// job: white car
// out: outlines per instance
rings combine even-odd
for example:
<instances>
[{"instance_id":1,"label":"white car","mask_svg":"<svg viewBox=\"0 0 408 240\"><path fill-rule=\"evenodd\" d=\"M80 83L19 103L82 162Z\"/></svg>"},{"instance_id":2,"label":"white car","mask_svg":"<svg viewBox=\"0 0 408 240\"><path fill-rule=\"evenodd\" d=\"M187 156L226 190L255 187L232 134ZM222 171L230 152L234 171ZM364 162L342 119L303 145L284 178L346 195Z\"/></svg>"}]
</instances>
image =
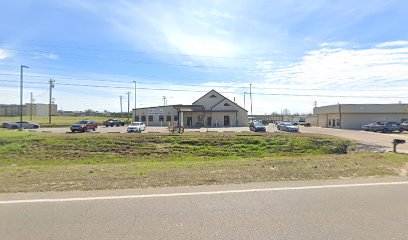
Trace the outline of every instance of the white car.
<instances>
[{"instance_id":1,"label":"white car","mask_svg":"<svg viewBox=\"0 0 408 240\"><path fill-rule=\"evenodd\" d=\"M21 124L22 126L22 128L25 129L37 129L41 126L38 124L26 122L25 121L21 122L17 121L19 122L13 122L3 123L3 128L12 129L18 129Z\"/></svg>"},{"instance_id":2,"label":"white car","mask_svg":"<svg viewBox=\"0 0 408 240\"><path fill-rule=\"evenodd\" d=\"M132 124L128 126L127 131L128 133L135 132L139 132L139 133L143 131L145 131L146 127L146 125L142 122L133 122Z\"/></svg>"}]
</instances>

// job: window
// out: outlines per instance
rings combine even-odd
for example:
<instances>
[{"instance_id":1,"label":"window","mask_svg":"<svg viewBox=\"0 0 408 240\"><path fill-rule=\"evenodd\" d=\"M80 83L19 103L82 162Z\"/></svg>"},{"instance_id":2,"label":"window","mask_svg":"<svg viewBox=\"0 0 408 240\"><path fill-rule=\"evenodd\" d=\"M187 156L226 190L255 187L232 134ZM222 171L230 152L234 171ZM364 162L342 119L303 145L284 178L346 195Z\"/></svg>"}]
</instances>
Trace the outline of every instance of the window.
<instances>
[{"instance_id":1,"label":"window","mask_svg":"<svg viewBox=\"0 0 408 240\"><path fill-rule=\"evenodd\" d=\"M340 120L338 118L336 123L337 125L337 127L340 127Z\"/></svg>"},{"instance_id":2,"label":"window","mask_svg":"<svg viewBox=\"0 0 408 240\"><path fill-rule=\"evenodd\" d=\"M135 117L135 121L138 122L139 120L139 116L137 114Z\"/></svg>"},{"instance_id":3,"label":"window","mask_svg":"<svg viewBox=\"0 0 408 240\"><path fill-rule=\"evenodd\" d=\"M146 122L146 116L144 115L141 116L141 121L144 122Z\"/></svg>"},{"instance_id":4,"label":"window","mask_svg":"<svg viewBox=\"0 0 408 240\"><path fill-rule=\"evenodd\" d=\"M149 115L148 117L148 121L151 122L153 121L153 115Z\"/></svg>"},{"instance_id":5,"label":"window","mask_svg":"<svg viewBox=\"0 0 408 240\"><path fill-rule=\"evenodd\" d=\"M164 116L163 115L159 115L159 122L163 122L164 120Z\"/></svg>"},{"instance_id":6,"label":"window","mask_svg":"<svg viewBox=\"0 0 408 240\"><path fill-rule=\"evenodd\" d=\"M209 97L210 98L217 98L214 94Z\"/></svg>"},{"instance_id":7,"label":"window","mask_svg":"<svg viewBox=\"0 0 408 240\"><path fill-rule=\"evenodd\" d=\"M171 116L169 115L166 116L166 121L169 122L171 122Z\"/></svg>"},{"instance_id":8,"label":"window","mask_svg":"<svg viewBox=\"0 0 408 240\"><path fill-rule=\"evenodd\" d=\"M176 115L175 114L173 118L174 120L172 121L178 121L178 116Z\"/></svg>"},{"instance_id":9,"label":"window","mask_svg":"<svg viewBox=\"0 0 408 240\"><path fill-rule=\"evenodd\" d=\"M225 102L224 106L232 106L230 104L226 103Z\"/></svg>"},{"instance_id":10,"label":"window","mask_svg":"<svg viewBox=\"0 0 408 240\"><path fill-rule=\"evenodd\" d=\"M330 127L332 125L331 120L330 118L328 124Z\"/></svg>"}]
</instances>

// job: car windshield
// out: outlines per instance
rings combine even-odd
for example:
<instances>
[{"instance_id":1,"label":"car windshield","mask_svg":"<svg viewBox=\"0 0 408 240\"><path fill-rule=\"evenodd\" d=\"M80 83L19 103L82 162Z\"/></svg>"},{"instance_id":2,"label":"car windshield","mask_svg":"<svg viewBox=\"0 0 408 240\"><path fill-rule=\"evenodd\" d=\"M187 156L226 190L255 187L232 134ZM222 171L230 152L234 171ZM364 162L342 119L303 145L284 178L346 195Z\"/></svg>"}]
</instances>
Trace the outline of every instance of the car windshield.
<instances>
[{"instance_id":1,"label":"car windshield","mask_svg":"<svg viewBox=\"0 0 408 240\"><path fill-rule=\"evenodd\" d=\"M80 121L76 124L87 124L89 122L87 121Z\"/></svg>"},{"instance_id":2,"label":"car windshield","mask_svg":"<svg viewBox=\"0 0 408 240\"><path fill-rule=\"evenodd\" d=\"M133 126L139 126L141 124L137 122L133 122L132 125Z\"/></svg>"}]
</instances>

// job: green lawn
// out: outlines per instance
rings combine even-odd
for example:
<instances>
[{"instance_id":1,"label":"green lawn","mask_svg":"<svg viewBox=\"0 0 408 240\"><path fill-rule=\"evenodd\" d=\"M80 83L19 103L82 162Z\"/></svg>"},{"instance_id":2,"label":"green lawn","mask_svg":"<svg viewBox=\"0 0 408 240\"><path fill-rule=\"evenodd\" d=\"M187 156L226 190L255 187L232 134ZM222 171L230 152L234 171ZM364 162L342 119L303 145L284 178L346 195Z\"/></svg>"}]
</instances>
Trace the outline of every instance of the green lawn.
<instances>
[{"instance_id":1,"label":"green lawn","mask_svg":"<svg viewBox=\"0 0 408 240\"><path fill-rule=\"evenodd\" d=\"M76 116L52 116L52 122L50 125L49 122L48 116L33 116L33 120L30 120L30 116L23 116L23 120L26 121L40 124L42 128L43 127L65 126L69 126L81 120L94 120L101 124L102 123L110 118L119 119L123 121L127 121L127 117L123 118L111 117L102 117L86 116L82 117ZM21 120L20 119L19 117L0 117L0 124L4 122L17 121Z\"/></svg>"},{"instance_id":2,"label":"green lawn","mask_svg":"<svg viewBox=\"0 0 408 240\"><path fill-rule=\"evenodd\" d=\"M97 134L54 134L21 132L0 130L0 192L80 190L191 185L254 182L279 180L320 179L348 177L396 175L408 162L407 155L389 154L361 153L346 154L346 151L353 148L353 143L347 140L325 136L298 134L267 134L257 135L206 133L192 133L180 135L162 134Z\"/></svg>"}]
</instances>

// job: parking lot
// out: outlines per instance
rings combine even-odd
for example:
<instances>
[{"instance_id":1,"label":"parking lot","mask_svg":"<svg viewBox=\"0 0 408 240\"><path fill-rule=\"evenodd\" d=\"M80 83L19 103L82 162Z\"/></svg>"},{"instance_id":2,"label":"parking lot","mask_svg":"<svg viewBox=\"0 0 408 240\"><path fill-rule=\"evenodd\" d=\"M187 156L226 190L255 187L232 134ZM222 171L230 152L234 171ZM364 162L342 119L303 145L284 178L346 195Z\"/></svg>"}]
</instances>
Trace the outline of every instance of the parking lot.
<instances>
[{"instance_id":1,"label":"parking lot","mask_svg":"<svg viewBox=\"0 0 408 240\"><path fill-rule=\"evenodd\" d=\"M330 135L350 139L354 140L361 143L369 145L373 145L381 147L386 151L392 151L392 141L395 139L402 139L408 141L408 132L398 133L384 133L370 132L358 130L332 129L334 128L307 127L301 127L300 131L303 133L312 133ZM408 153L408 144L404 144L398 145L398 151Z\"/></svg>"},{"instance_id":2,"label":"parking lot","mask_svg":"<svg viewBox=\"0 0 408 240\"><path fill-rule=\"evenodd\" d=\"M379 133L356 130L351 130L315 127L304 127L300 126L300 132L304 133L322 134L340 137L354 140L363 144L376 146L385 151L392 151L392 143L393 139L399 139L408 140L408 132L400 133ZM226 127L224 128L186 128L184 132L222 132L226 133L231 132L249 132L249 127ZM95 132L89 130L86 134L90 134L101 133L105 134L126 133L127 127L111 127L99 126ZM67 133L72 134L68 127L59 127L57 128L44 128L37 130L30 130L28 131L57 133ZM157 133L165 133L169 132L167 127L147 127L146 131L142 132L142 134ZM398 151L408 153L408 144L403 144L398 146ZM271 124L267 126L267 132L277 132L275 125Z\"/></svg>"}]
</instances>

